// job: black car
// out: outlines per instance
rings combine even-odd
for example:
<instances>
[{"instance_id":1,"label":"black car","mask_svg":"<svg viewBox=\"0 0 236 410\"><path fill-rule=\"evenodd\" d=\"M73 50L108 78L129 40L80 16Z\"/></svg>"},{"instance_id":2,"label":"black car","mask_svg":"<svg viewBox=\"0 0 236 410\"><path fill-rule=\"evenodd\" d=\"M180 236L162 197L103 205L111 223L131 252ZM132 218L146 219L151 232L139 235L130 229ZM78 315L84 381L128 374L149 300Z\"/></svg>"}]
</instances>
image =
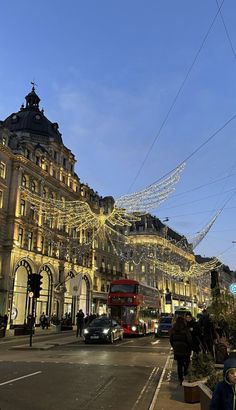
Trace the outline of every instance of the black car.
<instances>
[{"instance_id":1,"label":"black car","mask_svg":"<svg viewBox=\"0 0 236 410\"><path fill-rule=\"evenodd\" d=\"M112 343L118 339L122 340L124 331L122 327L114 320L108 317L104 317L97 318L93 320L85 327L84 332L84 343L97 342L107 342Z\"/></svg>"}]
</instances>

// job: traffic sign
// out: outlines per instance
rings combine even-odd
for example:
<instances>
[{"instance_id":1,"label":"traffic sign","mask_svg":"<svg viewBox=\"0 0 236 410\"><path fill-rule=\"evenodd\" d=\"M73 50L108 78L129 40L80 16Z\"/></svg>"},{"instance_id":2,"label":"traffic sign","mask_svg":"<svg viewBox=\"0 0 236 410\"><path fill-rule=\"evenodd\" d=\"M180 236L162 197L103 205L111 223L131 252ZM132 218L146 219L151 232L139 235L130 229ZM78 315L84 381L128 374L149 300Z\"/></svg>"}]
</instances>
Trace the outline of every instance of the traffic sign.
<instances>
[{"instance_id":1,"label":"traffic sign","mask_svg":"<svg viewBox=\"0 0 236 410\"><path fill-rule=\"evenodd\" d=\"M230 292L235 295L236 293L236 283L232 283L229 287Z\"/></svg>"}]
</instances>

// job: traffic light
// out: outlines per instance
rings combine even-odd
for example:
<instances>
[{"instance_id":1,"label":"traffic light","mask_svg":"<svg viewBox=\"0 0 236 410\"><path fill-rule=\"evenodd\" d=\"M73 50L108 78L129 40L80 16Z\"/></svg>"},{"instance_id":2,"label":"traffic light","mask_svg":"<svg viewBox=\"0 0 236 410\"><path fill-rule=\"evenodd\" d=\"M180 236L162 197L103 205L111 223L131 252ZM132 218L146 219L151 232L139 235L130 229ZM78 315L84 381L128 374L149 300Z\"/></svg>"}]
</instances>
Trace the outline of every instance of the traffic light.
<instances>
[{"instance_id":1,"label":"traffic light","mask_svg":"<svg viewBox=\"0 0 236 410\"><path fill-rule=\"evenodd\" d=\"M31 273L29 274L28 274L27 289L28 292L33 292L34 286L34 277L35 275Z\"/></svg>"},{"instance_id":2,"label":"traffic light","mask_svg":"<svg viewBox=\"0 0 236 410\"><path fill-rule=\"evenodd\" d=\"M42 280L43 276L41 274L37 274L35 279L35 283L34 296L35 298L39 298L40 296L40 292L42 289Z\"/></svg>"},{"instance_id":3,"label":"traffic light","mask_svg":"<svg viewBox=\"0 0 236 410\"><path fill-rule=\"evenodd\" d=\"M40 274L32 274L32 273L28 275L28 277L27 288L28 292L33 292L35 298L39 298L40 296L40 292L42 289L42 280L43 276Z\"/></svg>"}]
</instances>

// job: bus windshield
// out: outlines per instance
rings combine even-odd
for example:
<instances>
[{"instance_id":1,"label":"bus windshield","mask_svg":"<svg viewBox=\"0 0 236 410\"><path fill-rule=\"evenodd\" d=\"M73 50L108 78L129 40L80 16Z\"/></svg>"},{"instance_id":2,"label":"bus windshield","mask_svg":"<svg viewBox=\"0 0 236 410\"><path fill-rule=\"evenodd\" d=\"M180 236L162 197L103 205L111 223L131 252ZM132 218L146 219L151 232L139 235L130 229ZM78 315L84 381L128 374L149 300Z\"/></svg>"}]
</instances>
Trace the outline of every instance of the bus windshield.
<instances>
[{"instance_id":1,"label":"bus windshield","mask_svg":"<svg viewBox=\"0 0 236 410\"><path fill-rule=\"evenodd\" d=\"M137 285L127 284L112 284L110 288L110 293L137 293Z\"/></svg>"},{"instance_id":2,"label":"bus windshield","mask_svg":"<svg viewBox=\"0 0 236 410\"><path fill-rule=\"evenodd\" d=\"M135 322L137 315L137 307L131 306L133 307L117 307L113 306L111 309L111 317L115 319L118 323L124 323L127 325L131 325Z\"/></svg>"}]
</instances>

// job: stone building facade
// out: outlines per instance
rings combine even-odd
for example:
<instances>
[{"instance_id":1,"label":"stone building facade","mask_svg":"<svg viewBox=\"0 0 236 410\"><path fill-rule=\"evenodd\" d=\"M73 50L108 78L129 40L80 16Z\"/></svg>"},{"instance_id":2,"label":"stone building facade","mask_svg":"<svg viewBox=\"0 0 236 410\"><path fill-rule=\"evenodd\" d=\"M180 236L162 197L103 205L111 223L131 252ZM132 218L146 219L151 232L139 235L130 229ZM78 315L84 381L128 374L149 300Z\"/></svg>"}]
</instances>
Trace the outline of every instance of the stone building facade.
<instances>
[{"instance_id":1,"label":"stone building facade","mask_svg":"<svg viewBox=\"0 0 236 410\"><path fill-rule=\"evenodd\" d=\"M32 195L36 194L46 199L50 198L62 201L81 200L87 201L95 210L112 202L112 198L102 198L87 185L82 183L74 170L76 160L73 154L63 143L58 124L48 120L39 106L40 100L33 87L31 92L26 96L26 104L21 106L20 110L0 122L0 314L9 313L11 326L21 325L25 323L31 308L27 282L29 273L42 275L42 289L35 305L36 324L42 311L49 316L53 314L59 317L70 313L73 319L78 309L82 308L85 313L90 313L95 310L100 313L105 312L108 280L122 275L120 262L110 249L98 243L87 245L89 232L76 232L61 224L58 218L48 219L46 215L38 215L35 211L33 201L27 201L22 195L21 187L28 189ZM79 289L79 294L74 295L70 288L71 278L81 277ZM107 272L105 266L111 266L111 272ZM73 241L74 249L70 246Z\"/></svg>"}]
</instances>

